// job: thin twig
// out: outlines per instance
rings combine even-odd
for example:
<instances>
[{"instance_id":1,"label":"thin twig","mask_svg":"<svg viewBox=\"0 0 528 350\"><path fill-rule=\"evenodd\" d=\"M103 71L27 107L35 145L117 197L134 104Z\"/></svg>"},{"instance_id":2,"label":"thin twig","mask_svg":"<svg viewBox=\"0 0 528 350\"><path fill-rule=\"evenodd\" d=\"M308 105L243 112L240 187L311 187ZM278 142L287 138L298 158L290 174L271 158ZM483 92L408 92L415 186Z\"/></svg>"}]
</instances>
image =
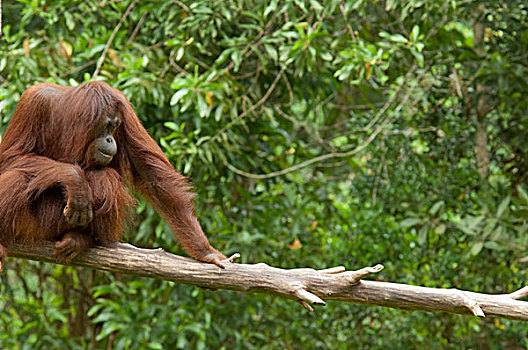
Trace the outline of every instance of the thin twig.
<instances>
[{"instance_id":1,"label":"thin twig","mask_svg":"<svg viewBox=\"0 0 528 350\"><path fill-rule=\"evenodd\" d=\"M191 14L192 16L192 13L188 6L187 6L183 3L181 1L175 0L173 0L171 1L175 3L184 9L190 17Z\"/></svg>"},{"instance_id":2,"label":"thin twig","mask_svg":"<svg viewBox=\"0 0 528 350\"><path fill-rule=\"evenodd\" d=\"M346 25L346 27L351 36L353 42L356 43L357 40L354 32L352 28L349 23L349 21L346 14L345 8L345 4L343 2L340 6L340 10L345 21Z\"/></svg>"},{"instance_id":3,"label":"thin twig","mask_svg":"<svg viewBox=\"0 0 528 350\"><path fill-rule=\"evenodd\" d=\"M288 91L289 96L289 100L287 104L283 105L283 107L288 107L292 105L293 103L294 98L293 94L293 90L288 78L287 77L286 73L284 76L283 74L283 79L285 83L286 87Z\"/></svg>"},{"instance_id":4,"label":"thin twig","mask_svg":"<svg viewBox=\"0 0 528 350\"><path fill-rule=\"evenodd\" d=\"M222 134L236 123L244 118L255 110L263 104L269 97L275 88L281 77L286 67L283 67L277 75L273 82L268 89L262 98L256 103L239 115L233 120L226 125L219 131L210 139L205 142L213 142Z\"/></svg>"},{"instance_id":5,"label":"thin twig","mask_svg":"<svg viewBox=\"0 0 528 350\"><path fill-rule=\"evenodd\" d=\"M252 46L257 44L260 39L266 34L267 34L268 30L271 26L277 17L279 13L278 11L273 14L273 15L271 19L265 25L263 30L259 32L259 34L244 47L241 51L241 57L244 57L249 50ZM234 68L236 62L232 61L231 61L227 67L224 69L228 71Z\"/></svg>"},{"instance_id":6,"label":"thin twig","mask_svg":"<svg viewBox=\"0 0 528 350\"><path fill-rule=\"evenodd\" d=\"M78 67L76 67L59 75L59 77L63 78L76 72L86 68L96 63L95 59L90 61Z\"/></svg>"},{"instance_id":7,"label":"thin twig","mask_svg":"<svg viewBox=\"0 0 528 350\"><path fill-rule=\"evenodd\" d=\"M280 176L299 170L315 163L334 158L345 158L359 153L372 143L375 139L393 119L400 111L407 102L418 83L416 83L408 89L404 97L403 97L398 105L391 113L367 139L364 143L347 152L334 152L315 157L293 166L277 171L266 174L252 174L239 169L227 162L224 163L229 169L237 174L248 178L257 179L267 179ZM389 107L403 88L402 84L395 93L385 104L375 117L369 124L366 129L368 129L377 122ZM407 72L406 77L410 75L418 67L415 65ZM418 100L419 96L414 98L413 103ZM418 81L421 79L415 79Z\"/></svg>"},{"instance_id":8,"label":"thin twig","mask_svg":"<svg viewBox=\"0 0 528 350\"><path fill-rule=\"evenodd\" d=\"M144 13L138 22L126 44L127 46L131 44L133 42L139 31L148 14L148 11Z\"/></svg>"},{"instance_id":9,"label":"thin twig","mask_svg":"<svg viewBox=\"0 0 528 350\"><path fill-rule=\"evenodd\" d=\"M115 37L115 36L120 29L124 22L135 6L139 0L134 0L128 7L125 12L123 16L111 34L99 59L95 70L92 76L92 80L96 79L99 73L104 61L106 56Z\"/></svg>"},{"instance_id":10,"label":"thin twig","mask_svg":"<svg viewBox=\"0 0 528 350\"><path fill-rule=\"evenodd\" d=\"M254 174L243 171L226 162L225 164L229 169L237 174L248 178L257 179L267 179L287 174L301 169L315 163L334 158L345 158L359 153L364 150L367 146L371 144L381 131L392 121L394 116L400 111L407 102L411 94L414 89L410 89L399 104L385 120L381 124L367 139L364 143L347 152L338 152L325 154L305 161L296 165L277 171L266 174Z\"/></svg>"},{"instance_id":11,"label":"thin twig","mask_svg":"<svg viewBox=\"0 0 528 350\"><path fill-rule=\"evenodd\" d=\"M385 114L385 113L392 104L400 94L400 93L408 80L409 76L416 70L417 66L418 65L414 65L406 74L403 82L389 99L384 105L378 112L375 116L364 129L366 130L370 130L377 122L381 116Z\"/></svg>"},{"instance_id":12,"label":"thin twig","mask_svg":"<svg viewBox=\"0 0 528 350\"><path fill-rule=\"evenodd\" d=\"M319 132L318 132L317 128L312 128L305 123L297 120L287 114L279 107L275 105L275 111L281 116L285 119L289 121L293 124L294 128L303 128L310 136L312 138L319 144L326 149L330 149L333 151L327 142L321 137Z\"/></svg>"}]
</instances>

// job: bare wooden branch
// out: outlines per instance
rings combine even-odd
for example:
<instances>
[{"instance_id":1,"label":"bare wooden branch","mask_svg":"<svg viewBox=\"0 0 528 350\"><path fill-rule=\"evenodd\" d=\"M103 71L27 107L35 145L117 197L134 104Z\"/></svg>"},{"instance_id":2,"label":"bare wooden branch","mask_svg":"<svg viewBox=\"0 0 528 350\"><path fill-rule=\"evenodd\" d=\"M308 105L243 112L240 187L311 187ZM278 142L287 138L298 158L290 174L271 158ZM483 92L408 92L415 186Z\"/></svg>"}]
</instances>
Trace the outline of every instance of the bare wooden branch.
<instances>
[{"instance_id":1,"label":"bare wooden branch","mask_svg":"<svg viewBox=\"0 0 528 350\"><path fill-rule=\"evenodd\" d=\"M519 290L509 294L507 295L511 298L517 300L524 298L528 296L528 286L525 286Z\"/></svg>"},{"instance_id":2,"label":"bare wooden branch","mask_svg":"<svg viewBox=\"0 0 528 350\"><path fill-rule=\"evenodd\" d=\"M374 281L366 281L362 279L383 269L382 264L353 271L347 271L341 266L317 271L310 268L282 269L269 266L263 263L255 264L237 264L228 262L225 269L221 269L214 265L171 254L161 249L141 249L128 244L117 244L111 248L96 247L74 259L72 265L116 272L145 277L160 279L212 289L223 289L254 293L263 293L277 295L296 301L309 311L313 310L312 305L325 305L327 300L332 300L396 308L406 310L419 310L473 315L482 317L491 316L528 321L528 302L516 300L528 296L528 286L509 294L492 295L451 289L441 289ZM9 250L9 256L47 262L58 263L52 256L53 244L48 241L31 247L16 245ZM235 260L237 254L227 260Z\"/></svg>"}]
</instances>

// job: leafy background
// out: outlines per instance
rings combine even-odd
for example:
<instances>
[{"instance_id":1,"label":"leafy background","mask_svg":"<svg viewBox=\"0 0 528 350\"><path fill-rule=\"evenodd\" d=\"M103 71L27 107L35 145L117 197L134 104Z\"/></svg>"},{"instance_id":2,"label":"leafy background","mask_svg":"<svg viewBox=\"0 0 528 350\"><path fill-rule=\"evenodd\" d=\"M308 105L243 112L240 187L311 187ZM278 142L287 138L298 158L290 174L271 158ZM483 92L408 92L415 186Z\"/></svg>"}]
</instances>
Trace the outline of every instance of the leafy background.
<instances>
[{"instance_id":1,"label":"leafy background","mask_svg":"<svg viewBox=\"0 0 528 350\"><path fill-rule=\"evenodd\" d=\"M4 131L24 89L42 80L75 86L95 78L122 90L135 107L137 114L179 171L192 178L198 195L197 212L212 244L225 253L240 252L244 263L265 262L275 266L324 268L343 264L352 269L383 262L386 268L377 276L380 280L443 288L456 288L491 293L512 292L525 284L527 270L528 164L528 83L528 9L525 1L391 0L311 1L211 1L21 0L3 2L4 38L0 55L0 130ZM133 349L194 348L242 349L448 348L516 349L528 347L528 326L521 322L445 314L404 311L334 302L309 314L296 304L276 297L222 291L212 292L162 281L134 278L105 272L11 259L0 279L0 347L14 349L99 348ZM141 201L126 240L143 247L161 247L182 254L168 227L152 208Z\"/></svg>"}]
</instances>

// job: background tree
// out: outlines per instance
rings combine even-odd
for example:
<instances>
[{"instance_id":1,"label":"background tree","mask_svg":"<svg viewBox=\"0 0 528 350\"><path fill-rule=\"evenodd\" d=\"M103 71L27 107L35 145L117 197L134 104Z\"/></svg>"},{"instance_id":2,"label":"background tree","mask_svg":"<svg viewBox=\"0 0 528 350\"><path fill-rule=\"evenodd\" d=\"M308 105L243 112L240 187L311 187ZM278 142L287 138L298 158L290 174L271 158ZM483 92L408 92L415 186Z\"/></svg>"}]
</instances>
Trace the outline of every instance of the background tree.
<instances>
[{"instance_id":1,"label":"background tree","mask_svg":"<svg viewBox=\"0 0 528 350\"><path fill-rule=\"evenodd\" d=\"M308 266L322 268L346 262L349 269L383 262L386 267L379 279L435 287L453 287L490 293L517 290L525 282L528 204L526 185L528 149L525 139L528 129L528 8L524 1L293 1L65 1L23 0L3 3L4 35L0 64L0 130L4 130L23 90L42 80L75 86L96 76L126 93L149 132L157 139L177 169L192 178L198 192L198 215L212 242L223 252L242 252L242 262L263 262L282 267ZM358 347L469 347L498 348L527 345L528 326L521 322L402 311L336 303L309 315L295 304L275 297L206 291L165 282L10 259L0 285L0 346L14 348L89 347L142 348L347 348L352 341ZM141 246L162 246L181 254L168 227L150 207L141 202L128 239Z\"/></svg>"}]
</instances>

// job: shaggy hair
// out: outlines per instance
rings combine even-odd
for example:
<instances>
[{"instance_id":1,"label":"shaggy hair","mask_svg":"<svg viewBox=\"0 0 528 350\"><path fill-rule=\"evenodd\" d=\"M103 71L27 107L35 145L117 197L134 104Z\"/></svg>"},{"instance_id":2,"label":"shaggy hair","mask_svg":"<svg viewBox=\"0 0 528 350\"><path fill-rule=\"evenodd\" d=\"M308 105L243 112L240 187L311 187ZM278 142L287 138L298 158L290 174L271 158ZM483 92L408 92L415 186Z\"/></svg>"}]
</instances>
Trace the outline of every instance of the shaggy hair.
<instances>
[{"instance_id":1,"label":"shaggy hair","mask_svg":"<svg viewBox=\"0 0 528 350\"><path fill-rule=\"evenodd\" d=\"M65 87L49 83L34 85L24 92L0 145L0 266L8 248L13 242L30 243L41 240L59 241L67 236L76 239L83 250L95 244L106 245L121 239L123 231L123 224L134 201L128 191L128 187L140 192L167 221L184 249L191 256L199 260L217 263L226 257L211 247L195 216L193 200L195 196L186 178L175 171L161 149L142 126L131 105L121 92L102 82L90 82L78 87ZM117 152L108 166L100 167L93 163L93 141L108 115L118 116L120 123L113 134L117 147ZM70 200L90 203L94 218L85 227L74 227L67 221L63 212Z\"/></svg>"}]
</instances>

